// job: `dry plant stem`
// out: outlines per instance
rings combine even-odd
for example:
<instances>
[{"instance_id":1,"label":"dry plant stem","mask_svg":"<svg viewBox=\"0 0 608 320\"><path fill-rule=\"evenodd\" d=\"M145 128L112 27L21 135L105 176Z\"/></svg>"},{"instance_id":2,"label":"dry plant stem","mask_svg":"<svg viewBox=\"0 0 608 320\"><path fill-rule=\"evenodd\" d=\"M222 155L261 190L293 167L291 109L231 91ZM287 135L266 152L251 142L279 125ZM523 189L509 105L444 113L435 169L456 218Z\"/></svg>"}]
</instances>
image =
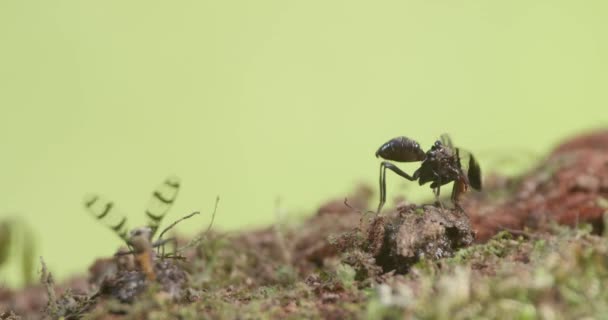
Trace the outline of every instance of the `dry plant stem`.
<instances>
[{"instance_id":1,"label":"dry plant stem","mask_svg":"<svg viewBox=\"0 0 608 320\"><path fill-rule=\"evenodd\" d=\"M210 231L215 219L216 214L218 206L220 199L219 195L218 197L217 195L215 204L214 209L214 211L213 211L211 220L205 232L206 233L208 233Z\"/></svg>"},{"instance_id":2,"label":"dry plant stem","mask_svg":"<svg viewBox=\"0 0 608 320\"><path fill-rule=\"evenodd\" d=\"M200 214L200 212L196 211L175 221L173 223L163 230L159 236L159 240L161 240L163 236L166 232L170 230L174 227L179 223L196 215Z\"/></svg>"},{"instance_id":3,"label":"dry plant stem","mask_svg":"<svg viewBox=\"0 0 608 320\"><path fill-rule=\"evenodd\" d=\"M177 246L177 239L174 237L166 239L160 239L151 244L153 248L161 248L162 254L161 252L161 257L164 257L165 255L165 247L164 245L170 242L172 242L174 247L174 250Z\"/></svg>"},{"instance_id":4,"label":"dry plant stem","mask_svg":"<svg viewBox=\"0 0 608 320\"><path fill-rule=\"evenodd\" d=\"M162 238L165 233L170 230L174 227L179 223L196 215L200 214L200 212L196 211L175 221L161 232L158 239L155 243L156 248L157 247L157 254L159 249L161 252L161 257L166 255L165 254L165 248L163 244L164 244L169 241L163 242ZM158 246L156 246L157 242Z\"/></svg>"},{"instance_id":5,"label":"dry plant stem","mask_svg":"<svg viewBox=\"0 0 608 320\"><path fill-rule=\"evenodd\" d=\"M172 238L164 239L160 239L151 244L153 248L158 248L170 242L172 242L176 243L177 239L173 237ZM127 251L120 251L115 253L114 256L121 256L134 254L138 253L135 250L131 249Z\"/></svg>"},{"instance_id":6,"label":"dry plant stem","mask_svg":"<svg viewBox=\"0 0 608 320\"><path fill-rule=\"evenodd\" d=\"M376 218L377 216L378 218L379 214L380 213L369 210L365 212L362 211L351 206L348 202L348 198L345 198L344 201L345 206L346 206L357 213L361 215L359 226L359 230L364 231L363 224L364 226L365 216L368 214L374 214Z\"/></svg>"},{"instance_id":7,"label":"dry plant stem","mask_svg":"<svg viewBox=\"0 0 608 320\"><path fill-rule=\"evenodd\" d=\"M57 301L55 292L54 287L54 281L52 275L48 270L46 265L42 257L40 257L41 269L41 276L40 280L42 284L46 289L46 291L48 298L48 305L49 313L53 315L57 313Z\"/></svg>"},{"instance_id":8,"label":"dry plant stem","mask_svg":"<svg viewBox=\"0 0 608 320\"><path fill-rule=\"evenodd\" d=\"M211 220L205 232L201 235L192 239L189 243L180 248L178 248L174 254L165 256L168 258L175 258L180 259L179 253L180 253L189 248L196 246L202 241L204 236L210 231L214 222L217 211L218 206L220 199L219 195L218 197L217 195L214 210L212 214Z\"/></svg>"},{"instance_id":9,"label":"dry plant stem","mask_svg":"<svg viewBox=\"0 0 608 320\"><path fill-rule=\"evenodd\" d=\"M285 236L281 226L281 223L283 219L284 213L280 206L280 199L277 199L276 204L275 212L277 221L274 227L275 234L281 253L283 260L284 264L290 265L292 261L292 257L291 252L287 245L285 240Z\"/></svg>"}]
</instances>

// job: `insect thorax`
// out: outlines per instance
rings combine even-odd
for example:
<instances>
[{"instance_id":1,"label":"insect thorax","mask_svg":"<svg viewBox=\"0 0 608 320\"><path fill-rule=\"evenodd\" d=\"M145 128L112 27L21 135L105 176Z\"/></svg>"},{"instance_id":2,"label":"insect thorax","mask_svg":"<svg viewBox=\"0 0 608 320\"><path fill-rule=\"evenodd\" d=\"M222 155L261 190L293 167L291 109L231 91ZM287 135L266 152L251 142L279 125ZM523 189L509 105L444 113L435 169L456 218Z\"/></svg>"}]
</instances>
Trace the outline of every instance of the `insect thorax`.
<instances>
[{"instance_id":1,"label":"insect thorax","mask_svg":"<svg viewBox=\"0 0 608 320\"><path fill-rule=\"evenodd\" d=\"M427 162L429 167L433 170L435 175L440 176L443 182L451 181L459 179L461 172L460 166L457 158L451 149L445 147L441 147L433 150L430 150L427 154L427 159L424 161Z\"/></svg>"}]
</instances>

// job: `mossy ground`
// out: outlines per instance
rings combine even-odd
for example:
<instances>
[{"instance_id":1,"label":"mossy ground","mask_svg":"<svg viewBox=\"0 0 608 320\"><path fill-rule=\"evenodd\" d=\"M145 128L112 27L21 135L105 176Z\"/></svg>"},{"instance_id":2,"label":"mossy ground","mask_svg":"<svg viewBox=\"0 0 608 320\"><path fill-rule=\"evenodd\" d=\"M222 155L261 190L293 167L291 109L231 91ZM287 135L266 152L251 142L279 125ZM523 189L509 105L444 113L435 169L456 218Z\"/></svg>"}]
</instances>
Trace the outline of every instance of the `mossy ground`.
<instances>
[{"instance_id":1,"label":"mossy ground","mask_svg":"<svg viewBox=\"0 0 608 320\"><path fill-rule=\"evenodd\" d=\"M189 275L188 283L179 297L172 296L153 283L130 303L122 303L108 294L99 294L95 287L85 283L52 285L48 275L44 276L46 286L31 287L18 292L0 290L0 319L79 318L98 319L438 319L602 319L608 314L608 239L605 235L605 200L608 196L608 158L605 150L595 147L582 150L580 145L569 142L570 159L562 163L551 157L525 176L515 179L490 181L484 194L471 197L463 204L471 219L472 228L477 232L477 244L458 245L441 257L416 256L405 269L393 271L381 267L377 258L383 249L386 230L376 228L383 220L371 220L338 201L331 201L306 221L276 225L265 229L231 234L205 233L203 242L184 253L187 260L173 262ZM369 193L362 192L348 200L360 208L368 207ZM56 295L53 304L47 304L49 289ZM414 210L410 215L426 216L424 210ZM576 172L584 173L585 179L577 179ZM563 157L563 146L558 154ZM602 133L607 141L608 133Z\"/></svg>"},{"instance_id":2,"label":"mossy ground","mask_svg":"<svg viewBox=\"0 0 608 320\"><path fill-rule=\"evenodd\" d=\"M344 260L353 251L326 258L321 266L308 261L282 261L276 254L282 255L274 240L249 248L243 236L229 237L211 234L183 266L191 273L189 301L176 302L156 286L151 286L131 304L123 304L109 297L90 299L69 291L57 296L58 309L27 313L25 318L84 317L88 319L265 319L392 319L413 318L436 319L469 319L474 318L497 319L560 319L601 318L608 313L608 238L590 233L592 229L589 225L581 225L576 229L554 225L541 232L501 232L484 244L478 244L457 251L452 257L435 261L422 259L405 274L377 273L371 277L358 279L356 270ZM274 233L269 229L258 234L270 237L267 233ZM4 313L2 319L11 319L10 313Z\"/></svg>"}]
</instances>

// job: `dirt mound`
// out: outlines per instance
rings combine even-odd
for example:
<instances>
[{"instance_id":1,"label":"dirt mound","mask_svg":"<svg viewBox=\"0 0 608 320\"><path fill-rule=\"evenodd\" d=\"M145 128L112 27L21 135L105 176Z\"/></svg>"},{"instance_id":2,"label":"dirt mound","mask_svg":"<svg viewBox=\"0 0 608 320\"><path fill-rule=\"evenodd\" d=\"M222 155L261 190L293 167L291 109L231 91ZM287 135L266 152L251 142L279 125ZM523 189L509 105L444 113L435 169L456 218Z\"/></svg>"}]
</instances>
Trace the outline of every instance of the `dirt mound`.
<instances>
[{"instance_id":1,"label":"dirt mound","mask_svg":"<svg viewBox=\"0 0 608 320\"><path fill-rule=\"evenodd\" d=\"M424 258L431 261L453 256L456 251L472 244L474 237L468 217L463 211L456 209L446 209L430 205L419 208L411 206L399 210L399 215L387 221L384 227L384 242L376 257L377 262L386 273L394 269L398 273L406 273L412 265Z\"/></svg>"},{"instance_id":2,"label":"dirt mound","mask_svg":"<svg viewBox=\"0 0 608 320\"><path fill-rule=\"evenodd\" d=\"M339 251L346 253L345 261L354 267L358 272L361 278L388 272L406 274L413 265L424 259L433 261L452 256L456 251L473 243L474 237L467 215L462 210L442 208L432 205L417 207L413 205L401 207L395 214L373 217L366 231L358 229L342 234L335 242Z\"/></svg>"}]
</instances>

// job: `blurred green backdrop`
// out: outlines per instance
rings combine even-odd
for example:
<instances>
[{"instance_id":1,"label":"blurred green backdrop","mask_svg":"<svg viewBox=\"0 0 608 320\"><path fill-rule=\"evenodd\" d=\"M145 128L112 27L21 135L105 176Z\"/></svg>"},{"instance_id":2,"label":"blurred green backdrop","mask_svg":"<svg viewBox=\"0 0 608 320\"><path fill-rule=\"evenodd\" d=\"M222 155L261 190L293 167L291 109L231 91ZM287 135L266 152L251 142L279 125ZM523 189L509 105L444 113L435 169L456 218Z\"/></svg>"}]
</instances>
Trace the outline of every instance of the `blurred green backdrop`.
<instances>
[{"instance_id":1,"label":"blurred green backdrop","mask_svg":"<svg viewBox=\"0 0 608 320\"><path fill-rule=\"evenodd\" d=\"M348 1L48 1L0 0L0 218L17 215L29 222L38 234L40 253L59 277L83 270L98 255L111 255L120 242L82 210L83 194L97 191L116 201L134 222L143 222L143 210L154 187L170 173L182 177L182 191L167 221L198 209L205 214L180 226L181 231L192 233L207 225L216 194L222 197L215 227L225 229L273 223L277 196L292 216L308 213L329 196L344 196L359 179L376 185L378 162L374 157L375 148L390 138L403 134L418 139L426 149L440 133L449 132L457 143L475 152L487 169L495 158L530 160L529 153L540 156L561 138L581 130L606 124L608 65L608 2L602 1ZM14 268L1 270L0 283L16 284ZM390 175L389 197L397 195L402 182Z\"/></svg>"}]
</instances>

